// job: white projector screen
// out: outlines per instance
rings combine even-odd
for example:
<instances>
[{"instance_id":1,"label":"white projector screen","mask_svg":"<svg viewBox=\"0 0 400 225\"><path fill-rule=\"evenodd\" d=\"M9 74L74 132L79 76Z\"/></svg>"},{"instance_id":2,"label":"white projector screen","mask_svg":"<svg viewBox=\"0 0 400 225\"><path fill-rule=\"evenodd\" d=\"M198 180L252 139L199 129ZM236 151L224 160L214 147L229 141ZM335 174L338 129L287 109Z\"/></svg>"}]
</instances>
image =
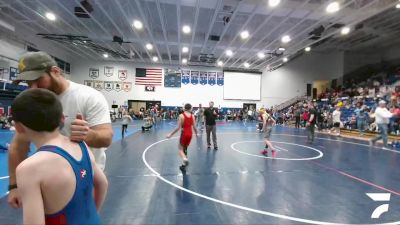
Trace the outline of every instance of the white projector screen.
<instances>
[{"instance_id":1,"label":"white projector screen","mask_svg":"<svg viewBox=\"0 0 400 225\"><path fill-rule=\"evenodd\" d=\"M229 72L225 71L224 74L224 92L223 90L224 99L229 100L261 100L261 74L252 73L234 72Z\"/></svg>"}]
</instances>

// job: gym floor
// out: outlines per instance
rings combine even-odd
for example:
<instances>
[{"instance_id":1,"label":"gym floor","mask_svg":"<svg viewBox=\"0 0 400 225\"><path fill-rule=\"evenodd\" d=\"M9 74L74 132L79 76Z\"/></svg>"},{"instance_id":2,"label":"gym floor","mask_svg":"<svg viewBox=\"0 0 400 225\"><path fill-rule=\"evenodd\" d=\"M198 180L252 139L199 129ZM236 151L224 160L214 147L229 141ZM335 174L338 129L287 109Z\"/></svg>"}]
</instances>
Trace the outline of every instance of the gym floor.
<instances>
[{"instance_id":1,"label":"gym floor","mask_svg":"<svg viewBox=\"0 0 400 225\"><path fill-rule=\"evenodd\" d=\"M259 153L264 147L262 134L256 132L256 123L222 122L217 125L218 151L207 150L205 131L198 138L194 137L188 151L190 164L184 176L178 168L181 162L178 156L178 134L168 141L164 137L176 126L175 122L161 121L154 130L144 133L138 130L142 122L135 121L134 125L128 128L128 136L121 140L120 125L114 124L114 142L107 151L107 162L106 171L109 181L109 192L101 214L102 224L330 224L400 224L400 152L392 150L383 150L378 147L370 147L367 142L318 134L314 144L307 144L306 131L276 126L270 138L278 150L276 158L263 157ZM9 209L4 191L8 179L4 178L0 180L0 224L18 224L22 222L21 210ZM365 193L390 193L390 201L374 201ZM7 175L6 153L0 153L0 178ZM371 218L374 211L382 204L388 204L388 211L382 209L379 218Z\"/></svg>"}]
</instances>

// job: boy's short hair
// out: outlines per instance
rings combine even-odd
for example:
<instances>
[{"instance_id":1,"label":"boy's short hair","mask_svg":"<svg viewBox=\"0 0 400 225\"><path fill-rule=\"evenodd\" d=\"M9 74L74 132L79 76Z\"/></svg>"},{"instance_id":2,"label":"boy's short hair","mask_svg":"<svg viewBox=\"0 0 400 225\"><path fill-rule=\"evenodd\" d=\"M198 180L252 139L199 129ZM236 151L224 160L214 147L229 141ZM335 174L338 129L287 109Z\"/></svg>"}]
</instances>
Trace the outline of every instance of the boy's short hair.
<instances>
[{"instance_id":1,"label":"boy's short hair","mask_svg":"<svg viewBox=\"0 0 400 225\"><path fill-rule=\"evenodd\" d=\"M36 88L34 89L29 89L20 93L15 99L12 104L12 116L14 121L22 123L25 126L35 131L39 132L43 132L45 131L50 132L55 130L60 126L63 113L62 105L55 94L47 89Z\"/></svg>"},{"instance_id":2,"label":"boy's short hair","mask_svg":"<svg viewBox=\"0 0 400 225\"><path fill-rule=\"evenodd\" d=\"M192 109L192 105L189 103L185 104L184 107L185 111L188 111Z\"/></svg>"}]
</instances>

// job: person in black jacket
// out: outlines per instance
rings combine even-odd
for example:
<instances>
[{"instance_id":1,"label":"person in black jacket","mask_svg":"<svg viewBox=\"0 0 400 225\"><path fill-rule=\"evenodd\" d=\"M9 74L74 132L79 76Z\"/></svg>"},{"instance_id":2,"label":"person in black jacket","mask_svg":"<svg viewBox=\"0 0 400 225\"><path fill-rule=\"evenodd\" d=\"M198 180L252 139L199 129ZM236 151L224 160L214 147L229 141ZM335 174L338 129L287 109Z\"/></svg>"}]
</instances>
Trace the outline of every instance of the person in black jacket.
<instances>
[{"instance_id":1,"label":"person in black jacket","mask_svg":"<svg viewBox=\"0 0 400 225\"><path fill-rule=\"evenodd\" d=\"M214 108L214 103L212 100L209 104L209 108L207 108L204 112L204 118L206 130L207 140L207 148L211 148L210 133L212 133L212 135L214 150L218 150L217 140L216 133L216 121L215 121L218 116L218 109L216 108Z\"/></svg>"}]
</instances>

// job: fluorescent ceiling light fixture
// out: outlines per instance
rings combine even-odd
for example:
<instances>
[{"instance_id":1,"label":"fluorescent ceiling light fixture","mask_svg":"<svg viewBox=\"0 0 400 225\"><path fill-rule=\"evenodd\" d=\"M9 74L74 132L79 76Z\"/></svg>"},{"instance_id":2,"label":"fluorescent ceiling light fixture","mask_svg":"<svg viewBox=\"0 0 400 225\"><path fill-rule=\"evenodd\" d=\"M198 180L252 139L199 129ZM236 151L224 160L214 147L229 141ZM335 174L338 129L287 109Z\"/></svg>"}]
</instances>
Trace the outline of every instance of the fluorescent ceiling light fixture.
<instances>
[{"instance_id":1,"label":"fluorescent ceiling light fixture","mask_svg":"<svg viewBox=\"0 0 400 225\"><path fill-rule=\"evenodd\" d=\"M109 55L106 53L104 53L103 56L104 58L108 58Z\"/></svg>"},{"instance_id":2,"label":"fluorescent ceiling light fixture","mask_svg":"<svg viewBox=\"0 0 400 225\"><path fill-rule=\"evenodd\" d=\"M146 47L148 50L152 50L153 48L152 44L148 43L147 42Z\"/></svg>"},{"instance_id":3,"label":"fluorescent ceiling light fixture","mask_svg":"<svg viewBox=\"0 0 400 225\"><path fill-rule=\"evenodd\" d=\"M187 34L191 32L191 30L190 26L186 25L185 24L182 28L183 33Z\"/></svg>"},{"instance_id":4,"label":"fluorescent ceiling light fixture","mask_svg":"<svg viewBox=\"0 0 400 225\"><path fill-rule=\"evenodd\" d=\"M281 51L285 51L286 49L282 47L279 47L278 50Z\"/></svg>"},{"instance_id":5,"label":"fluorescent ceiling light fixture","mask_svg":"<svg viewBox=\"0 0 400 225\"><path fill-rule=\"evenodd\" d=\"M249 36L249 32L247 31L242 31L240 34L241 38L243 39L247 39Z\"/></svg>"},{"instance_id":6,"label":"fluorescent ceiling light fixture","mask_svg":"<svg viewBox=\"0 0 400 225\"><path fill-rule=\"evenodd\" d=\"M183 47L182 50L183 53L187 53L189 50L189 48L187 47Z\"/></svg>"},{"instance_id":7,"label":"fluorescent ceiling light fixture","mask_svg":"<svg viewBox=\"0 0 400 225\"><path fill-rule=\"evenodd\" d=\"M246 62L243 64L245 68L249 68L250 64L247 62Z\"/></svg>"},{"instance_id":8,"label":"fluorescent ceiling light fixture","mask_svg":"<svg viewBox=\"0 0 400 225\"><path fill-rule=\"evenodd\" d=\"M400 4L397 4L396 7L398 9L400 9Z\"/></svg>"},{"instance_id":9,"label":"fluorescent ceiling light fixture","mask_svg":"<svg viewBox=\"0 0 400 225\"><path fill-rule=\"evenodd\" d=\"M152 59L155 63L156 62L158 61L158 58L159 57L156 56L152 57Z\"/></svg>"},{"instance_id":10,"label":"fluorescent ceiling light fixture","mask_svg":"<svg viewBox=\"0 0 400 225\"><path fill-rule=\"evenodd\" d=\"M139 20L135 20L133 21L133 25L136 29L140 29L139 30L143 28L143 25L141 21Z\"/></svg>"},{"instance_id":11,"label":"fluorescent ceiling light fixture","mask_svg":"<svg viewBox=\"0 0 400 225\"><path fill-rule=\"evenodd\" d=\"M186 64L187 63L187 59L185 58L183 58L182 61L183 64Z\"/></svg>"},{"instance_id":12,"label":"fluorescent ceiling light fixture","mask_svg":"<svg viewBox=\"0 0 400 225\"><path fill-rule=\"evenodd\" d=\"M311 51L311 47L306 47L305 50L307 52Z\"/></svg>"},{"instance_id":13,"label":"fluorescent ceiling light fixture","mask_svg":"<svg viewBox=\"0 0 400 225\"><path fill-rule=\"evenodd\" d=\"M261 59L265 58L265 54L263 52L259 52L257 55L259 59Z\"/></svg>"},{"instance_id":14,"label":"fluorescent ceiling light fixture","mask_svg":"<svg viewBox=\"0 0 400 225\"><path fill-rule=\"evenodd\" d=\"M270 7L275 7L280 4L281 1L279 0L269 0L268 3Z\"/></svg>"},{"instance_id":15,"label":"fluorescent ceiling light fixture","mask_svg":"<svg viewBox=\"0 0 400 225\"><path fill-rule=\"evenodd\" d=\"M350 33L350 27L343 27L341 31L341 33L342 35L346 35Z\"/></svg>"},{"instance_id":16,"label":"fluorescent ceiling light fixture","mask_svg":"<svg viewBox=\"0 0 400 225\"><path fill-rule=\"evenodd\" d=\"M222 61L218 61L217 64L218 66L222 66L223 64L223 62Z\"/></svg>"},{"instance_id":17,"label":"fluorescent ceiling light fixture","mask_svg":"<svg viewBox=\"0 0 400 225\"><path fill-rule=\"evenodd\" d=\"M287 56L286 58L285 56L283 59L283 62L287 62L288 60Z\"/></svg>"},{"instance_id":18,"label":"fluorescent ceiling light fixture","mask_svg":"<svg viewBox=\"0 0 400 225\"><path fill-rule=\"evenodd\" d=\"M283 43L287 43L291 41L291 39L289 35L284 35L286 36L283 36L281 40Z\"/></svg>"},{"instance_id":19,"label":"fluorescent ceiling light fixture","mask_svg":"<svg viewBox=\"0 0 400 225\"><path fill-rule=\"evenodd\" d=\"M326 12L329 13L334 13L338 11L339 11L340 7L340 4L336 1L332 2L326 7Z\"/></svg>"},{"instance_id":20,"label":"fluorescent ceiling light fixture","mask_svg":"<svg viewBox=\"0 0 400 225\"><path fill-rule=\"evenodd\" d=\"M56 19L56 18L55 14L51 13L52 12L47 12L45 15L47 19L51 21L55 21Z\"/></svg>"},{"instance_id":21,"label":"fluorescent ceiling light fixture","mask_svg":"<svg viewBox=\"0 0 400 225\"><path fill-rule=\"evenodd\" d=\"M234 53L230 50L226 50L226 52L225 52L227 56L232 56L233 54Z\"/></svg>"}]
</instances>

